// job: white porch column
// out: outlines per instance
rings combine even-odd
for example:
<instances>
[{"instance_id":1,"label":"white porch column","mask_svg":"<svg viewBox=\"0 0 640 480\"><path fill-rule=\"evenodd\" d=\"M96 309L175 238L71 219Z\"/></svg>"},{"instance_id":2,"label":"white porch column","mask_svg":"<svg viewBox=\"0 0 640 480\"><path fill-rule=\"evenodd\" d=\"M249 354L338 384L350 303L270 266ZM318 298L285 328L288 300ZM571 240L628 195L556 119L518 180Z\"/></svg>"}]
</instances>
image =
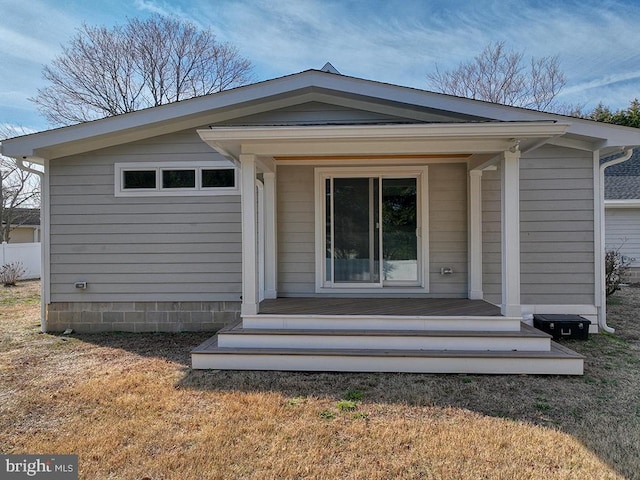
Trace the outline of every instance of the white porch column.
<instances>
[{"instance_id":1,"label":"white porch column","mask_svg":"<svg viewBox=\"0 0 640 480\"><path fill-rule=\"evenodd\" d=\"M265 216L264 222L265 226L265 261L264 265L265 269L264 276L265 280L264 291L265 298L273 299L277 297L277 218L276 187L275 183L276 175L274 172L264 172Z\"/></svg>"},{"instance_id":2,"label":"white porch column","mask_svg":"<svg viewBox=\"0 0 640 480\"><path fill-rule=\"evenodd\" d=\"M483 299L482 262L482 170L469 170L469 275L468 282L469 286L468 299Z\"/></svg>"},{"instance_id":3,"label":"white porch column","mask_svg":"<svg viewBox=\"0 0 640 480\"><path fill-rule=\"evenodd\" d=\"M258 313L259 297L258 272L257 232L256 217L256 207L257 203L255 183L256 179L256 155L241 154L239 157L240 163L242 230L242 296L241 315L254 315Z\"/></svg>"},{"instance_id":4,"label":"white porch column","mask_svg":"<svg viewBox=\"0 0 640 480\"><path fill-rule=\"evenodd\" d=\"M515 147L512 151L503 151L501 163L502 176L501 201L502 206L501 227L502 236L501 240L502 260L502 300L501 311L504 316L521 316L520 293L520 234L519 167L520 151Z\"/></svg>"}]
</instances>

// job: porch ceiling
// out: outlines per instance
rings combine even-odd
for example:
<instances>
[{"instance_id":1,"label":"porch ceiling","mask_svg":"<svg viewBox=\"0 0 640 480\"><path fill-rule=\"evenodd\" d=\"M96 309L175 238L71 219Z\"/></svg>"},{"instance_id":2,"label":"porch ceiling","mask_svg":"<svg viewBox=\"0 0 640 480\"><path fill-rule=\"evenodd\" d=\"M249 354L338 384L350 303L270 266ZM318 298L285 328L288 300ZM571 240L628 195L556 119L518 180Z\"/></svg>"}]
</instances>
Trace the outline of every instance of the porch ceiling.
<instances>
[{"instance_id":1,"label":"porch ceiling","mask_svg":"<svg viewBox=\"0 0 640 480\"><path fill-rule=\"evenodd\" d=\"M505 122L438 124L308 126L284 127L271 126L257 127L214 127L197 131L201 138L220 153L237 162L241 153L267 157L307 156L312 155L393 155L446 154L477 154L498 153L518 146L523 151L564 134L569 125L545 121L541 122Z\"/></svg>"}]
</instances>

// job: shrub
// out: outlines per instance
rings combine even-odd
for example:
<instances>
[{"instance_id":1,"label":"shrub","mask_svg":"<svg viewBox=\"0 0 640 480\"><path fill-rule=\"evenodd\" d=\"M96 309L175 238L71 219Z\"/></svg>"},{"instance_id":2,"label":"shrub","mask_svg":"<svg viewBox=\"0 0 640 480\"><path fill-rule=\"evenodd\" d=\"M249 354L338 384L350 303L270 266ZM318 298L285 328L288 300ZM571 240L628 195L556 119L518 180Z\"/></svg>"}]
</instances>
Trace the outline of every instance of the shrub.
<instances>
[{"instance_id":1,"label":"shrub","mask_svg":"<svg viewBox=\"0 0 640 480\"><path fill-rule=\"evenodd\" d=\"M629 266L629 262L621 255L619 249L606 251L605 260L605 289L607 297L619 290L622 279Z\"/></svg>"},{"instance_id":2,"label":"shrub","mask_svg":"<svg viewBox=\"0 0 640 480\"><path fill-rule=\"evenodd\" d=\"M21 279L26 272L21 262L14 262L3 265L0 270L0 280L4 286L15 286L17 281Z\"/></svg>"}]
</instances>

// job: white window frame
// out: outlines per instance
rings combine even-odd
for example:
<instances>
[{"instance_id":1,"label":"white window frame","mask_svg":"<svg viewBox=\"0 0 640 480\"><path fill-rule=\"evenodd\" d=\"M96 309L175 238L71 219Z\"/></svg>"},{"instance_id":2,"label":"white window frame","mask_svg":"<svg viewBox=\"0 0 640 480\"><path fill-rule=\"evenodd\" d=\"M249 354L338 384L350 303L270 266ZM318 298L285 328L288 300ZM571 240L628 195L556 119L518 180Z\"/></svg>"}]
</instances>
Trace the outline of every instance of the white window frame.
<instances>
[{"instance_id":1,"label":"white window frame","mask_svg":"<svg viewBox=\"0 0 640 480\"><path fill-rule=\"evenodd\" d=\"M375 292L420 294L429 292L429 264L428 181L428 166L395 166L391 167L315 167L315 293L342 293L369 294ZM417 200L419 209L418 224L419 245L418 252L419 269L417 285L385 284L384 282L367 284L334 283L326 281L326 273L325 250L326 246L325 229L326 216L325 207L325 181L330 178L352 178L355 177L408 178L416 178L417 192Z\"/></svg>"},{"instance_id":2,"label":"white window frame","mask_svg":"<svg viewBox=\"0 0 640 480\"><path fill-rule=\"evenodd\" d=\"M215 161L189 162L164 162L154 163L150 162L116 163L114 167L114 184L116 197L176 196L204 196L227 195L240 195L239 170L236 165L224 160ZM196 174L196 180L195 187L183 188L162 188L162 174L163 170L194 170ZM156 188L124 189L124 175L125 171L155 171L156 177ZM202 187L202 170L225 170L234 169L234 187Z\"/></svg>"}]
</instances>

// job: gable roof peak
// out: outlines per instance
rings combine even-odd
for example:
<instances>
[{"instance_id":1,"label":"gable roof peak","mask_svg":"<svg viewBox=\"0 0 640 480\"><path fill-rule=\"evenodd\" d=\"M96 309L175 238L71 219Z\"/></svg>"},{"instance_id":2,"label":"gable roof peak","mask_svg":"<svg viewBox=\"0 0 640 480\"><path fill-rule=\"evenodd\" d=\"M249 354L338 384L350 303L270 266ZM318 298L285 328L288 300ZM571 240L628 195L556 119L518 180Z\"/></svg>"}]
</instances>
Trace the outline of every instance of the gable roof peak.
<instances>
[{"instance_id":1,"label":"gable roof peak","mask_svg":"<svg viewBox=\"0 0 640 480\"><path fill-rule=\"evenodd\" d=\"M340 74L340 73L330 62L326 62L324 66L320 70L327 73Z\"/></svg>"}]
</instances>

